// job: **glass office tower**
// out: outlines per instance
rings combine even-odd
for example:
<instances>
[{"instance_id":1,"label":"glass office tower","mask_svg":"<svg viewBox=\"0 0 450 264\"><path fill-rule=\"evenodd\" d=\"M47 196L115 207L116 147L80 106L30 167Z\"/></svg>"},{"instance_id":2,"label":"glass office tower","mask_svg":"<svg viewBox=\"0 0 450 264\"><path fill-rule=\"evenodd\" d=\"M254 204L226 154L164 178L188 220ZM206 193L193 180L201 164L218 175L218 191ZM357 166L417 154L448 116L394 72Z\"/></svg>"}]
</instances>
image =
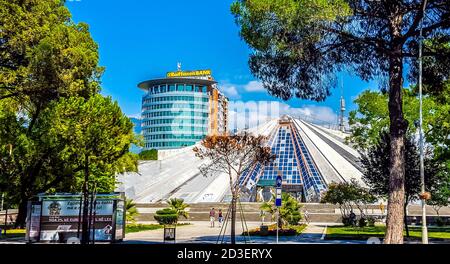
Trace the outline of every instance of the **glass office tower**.
<instances>
[{"instance_id":1,"label":"glass office tower","mask_svg":"<svg viewBox=\"0 0 450 264\"><path fill-rule=\"evenodd\" d=\"M138 87L146 91L142 103L142 128L145 144L144 149L174 149L193 145L202 139L207 135L220 134L226 133L227 127L227 107L228 99L217 89L217 83L209 76L204 75L196 77L189 76L185 77L171 77L146 81L139 84Z\"/></svg>"}]
</instances>

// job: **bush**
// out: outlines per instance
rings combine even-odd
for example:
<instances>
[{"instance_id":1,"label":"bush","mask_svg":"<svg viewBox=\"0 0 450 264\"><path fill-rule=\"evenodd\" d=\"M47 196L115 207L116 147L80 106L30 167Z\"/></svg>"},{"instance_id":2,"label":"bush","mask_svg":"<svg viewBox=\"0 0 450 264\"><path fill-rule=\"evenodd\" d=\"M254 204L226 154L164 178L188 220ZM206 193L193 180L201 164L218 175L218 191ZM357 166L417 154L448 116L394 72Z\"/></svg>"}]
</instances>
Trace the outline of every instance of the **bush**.
<instances>
[{"instance_id":1,"label":"bush","mask_svg":"<svg viewBox=\"0 0 450 264\"><path fill-rule=\"evenodd\" d=\"M366 218L362 217L361 217L358 222L359 227L363 227L367 226L367 222Z\"/></svg>"},{"instance_id":2,"label":"bush","mask_svg":"<svg viewBox=\"0 0 450 264\"><path fill-rule=\"evenodd\" d=\"M142 160L157 160L158 158L158 151L156 149L152 149L150 150L145 150L139 153L139 159Z\"/></svg>"},{"instance_id":3,"label":"bush","mask_svg":"<svg viewBox=\"0 0 450 264\"><path fill-rule=\"evenodd\" d=\"M288 193L284 192L282 194L282 205L278 210L275 205L275 195L273 195L272 201L263 203L260 208L263 212L267 212L271 214L273 219L275 215L276 211L279 210L279 227L281 228L282 226L287 224L292 225L297 225L302 218L300 211L301 205L295 197Z\"/></svg>"},{"instance_id":4,"label":"bush","mask_svg":"<svg viewBox=\"0 0 450 264\"><path fill-rule=\"evenodd\" d=\"M446 223L445 219L441 218L443 217L439 217L437 218L436 219L436 225L440 227L444 226Z\"/></svg>"},{"instance_id":5,"label":"bush","mask_svg":"<svg viewBox=\"0 0 450 264\"><path fill-rule=\"evenodd\" d=\"M156 215L154 217L157 222L161 225L171 225L177 223L178 217L177 211L173 209L167 208L164 209L156 211Z\"/></svg>"},{"instance_id":6,"label":"bush","mask_svg":"<svg viewBox=\"0 0 450 264\"><path fill-rule=\"evenodd\" d=\"M287 221L289 224L290 225L298 225L299 221L302 219L301 215L299 211L293 211L292 214L287 217Z\"/></svg>"},{"instance_id":7,"label":"bush","mask_svg":"<svg viewBox=\"0 0 450 264\"><path fill-rule=\"evenodd\" d=\"M258 236L276 236L276 228L274 229L270 229L266 231L262 231L258 228L255 229L247 231L249 232L245 231L241 234L243 235ZM278 232L279 236L293 236L298 235L298 231L296 229L292 228L287 228L289 229L279 229Z\"/></svg>"},{"instance_id":8,"label":"bush","mask_svg":"<svg viewBox=\"0 0 450 264\"><path fill-rule=\"evenodd\" d=\"M369 227L374 227L375 225L375 218L373 217L368 217L367 219L367 223Z\"/></svg>"},{"instance_id":9,"label":"bush","mask_svg":"<svg viewBox=\"0 0 450 264\"><path fill-rule=\"evenodd\" d=\"M351 221L349 216L342 216L342 222L344 226L352 226L353 222L352 224L352 221Z\"/></svg>"},{"instance_id":10,"label":"bush","mask_svg":"<svg viewBox=\"0 0 450 264\"><path fill-rule=\"evenodd\" d=\"M126 221L128 222L135 223L136 221L136 219L135 219L139 214L136 205L132 199L127 199L125 203L126 211Z\"/></svg>"}]
</instances>

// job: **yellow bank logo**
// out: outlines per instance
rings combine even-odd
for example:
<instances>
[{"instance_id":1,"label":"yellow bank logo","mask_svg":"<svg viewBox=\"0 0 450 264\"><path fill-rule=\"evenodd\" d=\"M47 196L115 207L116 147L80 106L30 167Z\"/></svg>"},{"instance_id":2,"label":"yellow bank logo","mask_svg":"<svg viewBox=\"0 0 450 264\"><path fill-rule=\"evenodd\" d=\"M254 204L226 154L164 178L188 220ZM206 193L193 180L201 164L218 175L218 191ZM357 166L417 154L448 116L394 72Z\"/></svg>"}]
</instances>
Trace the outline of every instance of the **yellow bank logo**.
<instances>
[{"instance_id":1,"label":"yellow bank logo","mask_svg":"<svg viewBox=\"0 0 450 264\"><path fill-rule=\"evenodd\" d=\"M197 70L193 71L184 71L168 72L167 74L167 78L182 77L201 76L207 76L211 75L211 70Z\"/></svg>"}]
</instances>

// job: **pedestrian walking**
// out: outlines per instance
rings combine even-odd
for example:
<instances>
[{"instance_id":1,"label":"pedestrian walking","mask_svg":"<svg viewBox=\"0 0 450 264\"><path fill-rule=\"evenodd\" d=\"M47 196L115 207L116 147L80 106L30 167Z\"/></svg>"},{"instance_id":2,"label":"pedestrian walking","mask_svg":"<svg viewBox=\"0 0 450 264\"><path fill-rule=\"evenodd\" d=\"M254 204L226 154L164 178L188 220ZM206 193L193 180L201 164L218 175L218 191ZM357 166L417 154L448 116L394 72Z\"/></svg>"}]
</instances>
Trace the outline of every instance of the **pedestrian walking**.
<instances>
[{"instance_id":1,"label":"pedestrian walking","mask_svg":"<svg viewBox=\"0 0 450 264\"><path fill-rule=\"evenodd\" d=\"M309 212L306 210L304 212L305 221L309 224L310 222L309 216Z\"/></svg>"},{"instance_id":2,"label":"pedestrian walking","mask_svg":"<svg viewBox=\"0 0 450 264\"><path fill-rule=\"evenodd\" d=\"M215 210L213 207L210 211L209 215L210 217L210 226L211 228L215 226Z\"/></svg>"},{"instance_id":3,"label":"pedestrian walking","mask_svg":"<svg viewBox=\"0 0 450 264\"><path fill-rule=\"evenodd\" d=\"M219 227L221 227L223 222L223 214L221 209L219 209L218 213L218 217Z\"/></svg>"}]
</instances>

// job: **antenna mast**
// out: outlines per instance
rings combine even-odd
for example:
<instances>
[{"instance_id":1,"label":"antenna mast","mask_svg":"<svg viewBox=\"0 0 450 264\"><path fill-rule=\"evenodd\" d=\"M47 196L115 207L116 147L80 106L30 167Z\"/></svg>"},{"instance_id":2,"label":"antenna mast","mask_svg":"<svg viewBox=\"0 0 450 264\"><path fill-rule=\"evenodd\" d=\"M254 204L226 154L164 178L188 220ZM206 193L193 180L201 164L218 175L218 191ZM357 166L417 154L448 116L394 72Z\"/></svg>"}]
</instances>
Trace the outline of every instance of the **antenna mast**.
<instances>
[{"instance_id":1,"label":"antenna mast","mask_svg":"<svg viewBox=\"0 0 450 264\"><path fill-rule=\"evenodd\" d=\"M345 106L345 101L343 95L343 76L341 79L341 90L340 107L340 114L339 127L340 131L345 132L344 120Z\"/></svg>"}]
</instances>

